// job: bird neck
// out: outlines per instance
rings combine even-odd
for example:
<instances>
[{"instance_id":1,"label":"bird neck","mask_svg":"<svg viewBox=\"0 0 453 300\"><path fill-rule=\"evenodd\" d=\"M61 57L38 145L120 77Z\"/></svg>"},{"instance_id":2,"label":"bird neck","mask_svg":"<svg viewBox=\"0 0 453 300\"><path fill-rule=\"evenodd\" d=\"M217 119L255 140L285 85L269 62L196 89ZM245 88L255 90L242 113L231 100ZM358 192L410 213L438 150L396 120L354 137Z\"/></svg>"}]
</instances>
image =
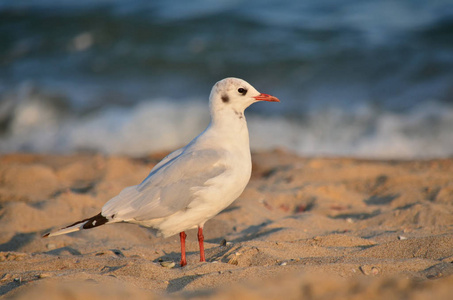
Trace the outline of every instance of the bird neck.
<instances>
[{"instance_id":1,"label":"bird neck","mask_svg":"<svg viewBox=\"0 0 453 300\"><path fill-rule=\"evenodd\" d=\"M221 128L225 127L226 129L230 128L232 130L241 130L247 127L246 121L243 110L237 110L233 108L225 108L225 109L213 111L211 113L211 122L212 126Z\"/></svg>"},{"instance_id":2,"label":"bird neck","mask_svg":"<svg viewBox=\"0 0 453 300\"><path fill-rule=\"evenodd\" d=\"M220 110L211 113L211 120L210 127L217 132L219 132L221 136L230 137L243 143L249 144L249 140L248 131L247 125L243 110L237 110L231 108Z\"/></svg>"}]
</instances>

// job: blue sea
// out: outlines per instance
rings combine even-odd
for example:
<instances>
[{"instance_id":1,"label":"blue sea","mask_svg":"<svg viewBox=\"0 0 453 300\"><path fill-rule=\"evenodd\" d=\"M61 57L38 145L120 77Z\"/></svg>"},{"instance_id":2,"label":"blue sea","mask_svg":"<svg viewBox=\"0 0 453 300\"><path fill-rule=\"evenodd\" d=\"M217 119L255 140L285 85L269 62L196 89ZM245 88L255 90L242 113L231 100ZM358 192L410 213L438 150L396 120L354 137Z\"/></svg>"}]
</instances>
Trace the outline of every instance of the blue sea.
<instances>
[{"instance_id":1,"label":"blue sea","mask_svg":"<svg viewBox=\"0 0 453 300\"><path fill-rule=\"evenodd\" d=\"M258 91L279 97L282 103L258 103L246 110L252 150L257 151L279 148L310 156L351 156L371 158L428 158L453 156L453 2L449 0L390 0L244 1L234 0L222 1L196 0L192 1L98 0L1 0L0 5L0 152L72 153L84 151L141 156L154 151L168 151L184 145L204 129L209 121L207 102L212 84L225 77L239 77L249 81Z\"/></svg>"}]
</instances>

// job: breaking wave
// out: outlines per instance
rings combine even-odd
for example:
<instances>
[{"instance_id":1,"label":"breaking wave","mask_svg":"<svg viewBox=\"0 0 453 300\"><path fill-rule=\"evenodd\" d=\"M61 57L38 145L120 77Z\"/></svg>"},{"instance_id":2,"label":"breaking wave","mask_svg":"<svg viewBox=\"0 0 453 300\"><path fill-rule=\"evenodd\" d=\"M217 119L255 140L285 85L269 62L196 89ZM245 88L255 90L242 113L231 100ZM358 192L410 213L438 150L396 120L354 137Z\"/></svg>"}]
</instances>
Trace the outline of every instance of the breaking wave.
<instances>
[{"instance_id":1,"label":"breaking wave","mask_svg":"<svg viewBox=\"0 0 453 300\"><path fill-rule=\"evenodd\" d=\"M380 158L419 158L453 156L453 107L437 102L428 102L401 113L380 110L372 106L361 105L352 111L339 108L315 109L301 116L291 117L246 113L249 128L252 151L284 148L302 155L354 156ZM129 108L121 107L109 107L83 115L77 116L65 113L42 101L32 101L16 106L12 111L7 130L0 137L0 151L4 153L16 151L62 153L82 151L96 151L108 154L123 154L137 156L145 155L151 152L171 150L184 145L203 130L209 122L207 102L191 98L184 101L174 101L170 99L155 99L140 102Z\"/></svg>"}]
</instances>

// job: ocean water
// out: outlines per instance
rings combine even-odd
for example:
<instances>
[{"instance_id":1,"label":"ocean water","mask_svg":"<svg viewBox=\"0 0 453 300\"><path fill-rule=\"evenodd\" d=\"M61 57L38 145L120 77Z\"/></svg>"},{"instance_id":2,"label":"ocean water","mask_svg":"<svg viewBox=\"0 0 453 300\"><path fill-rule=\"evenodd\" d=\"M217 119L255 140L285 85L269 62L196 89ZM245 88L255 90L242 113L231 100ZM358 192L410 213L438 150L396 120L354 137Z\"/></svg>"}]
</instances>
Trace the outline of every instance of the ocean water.
<instances>
[{"instance_id":1,"label":"ocean water","mask_svg":"<svg viewBox=\"0 0 453 300\"><path fill-rule=\"evenodd\" d=\"M2 0L0 4L0 154L16 151L63 153L82 151L97 151L110 154L144 155L152 151L171 150L183 145L204 129L209 121L207 98L213 84L222 78L232 76L245 79L262 92L273 94L281 99L281 103L257 103L246 111L253 150L285 148L303 155L335 155L380 158L424 158L453 156L453 5L451 0L419 1L415 0L387 1L350 0L292 1L211 1L77 0L50 1L44 0Z\"/></svg>"}]
</instances>

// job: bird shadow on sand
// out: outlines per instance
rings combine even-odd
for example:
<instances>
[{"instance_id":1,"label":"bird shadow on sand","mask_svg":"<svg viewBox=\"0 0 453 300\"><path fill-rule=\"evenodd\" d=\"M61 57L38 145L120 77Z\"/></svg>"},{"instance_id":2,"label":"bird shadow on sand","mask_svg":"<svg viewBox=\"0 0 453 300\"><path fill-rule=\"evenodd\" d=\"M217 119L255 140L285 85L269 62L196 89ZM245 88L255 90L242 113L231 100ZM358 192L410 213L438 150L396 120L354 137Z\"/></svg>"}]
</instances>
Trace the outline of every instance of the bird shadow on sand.
<instances>
[{"instance_id":1,"label":"bird shadow on sand","mask_svg":"<svg viewBox=\"0 0 453 300\"><path fill-rule=\"evenodd\" d=\"M66 254L68 253L72 255L82 255L82 253L78 250L74 248L66 246L64 247L63 247L44 252L46 254L59 256L60 255Z\"/></svg>"},{"instance_id":2,"label":"bird shadow on sand","mask_svg":"<svg viewBox=\"0 0 453 300\"><path fill-rule=\"evenodd\" d=\"M213 248L206 250L207 257L207 261L209 262L220 261L224 262L228 262L229 261L224 259L230 251L230 250L234 248L234 244L228 244L230 245L221 246Z\"/></svg>"},{"instance_id":3,"label":"bird shadow on sand","mask_svg":"<svg viewBox=\"0 0 453 300\"><path fill-rule=\"evenodd\" d=\"M285 228L273 228L268 230L259 232L253 232L242 237L239 237L231 241L234 243L244 242L249 241L266 236L275 233L284 229Z\"/></svg>"},{"instance_id":4,"label":"bird shadow on sand","mask_svg":"<svg viewBox=\"0 0 453 300\"><path fill-rule=\"evenodd\" d=\"M2 244L0 244L0 251L16 251L23 247L27 245L34 240L37 235L37 232L32 232L30 233L18 233L13 236L9 241Z\"/></svg>"},{"instance_id":5,"label":"bird shadow on sand","mask_svg":"<svg viewBox=\"0 0 453 300\"><path fill-rule=\"evenodd\" d=\"M235 243L248 241L270 235L271 234L282 230L285 228L280 227L264 230L263 229L268 225L274 222L269 220L267 221L262 223L258 225L251 225L237 234L240 236L230 241L234 243Z\"/></svg>"},{"instance_id":6,"label":"bird shadow on sand","mask_svg":"<svg viewBox=\"0 0 453 300\"><path fill-rule=\"evenodd\" d=\"M166 261L171 261L175 262L175 265L178 266L181 258L181 253L179 252L172 252L166 253L168 252L162 251L165 253L152 261L155 263L160 263ZM199 252L196 251L186 251L186 255L188 256Z\"/></svg>"},{"instance_id":7,"label":"bird shadow on sand","mask_svg":"<svg viewBox=\"0 0 453 300\"><path fill-rule=\"evenodd\" d=\"M170 280L166 290L166 292L171 293L177 292L182 290L183 289L189 284L195 280L203 276L204 275L189 275L181 277Z\"/></svg>"}]
</instances>

